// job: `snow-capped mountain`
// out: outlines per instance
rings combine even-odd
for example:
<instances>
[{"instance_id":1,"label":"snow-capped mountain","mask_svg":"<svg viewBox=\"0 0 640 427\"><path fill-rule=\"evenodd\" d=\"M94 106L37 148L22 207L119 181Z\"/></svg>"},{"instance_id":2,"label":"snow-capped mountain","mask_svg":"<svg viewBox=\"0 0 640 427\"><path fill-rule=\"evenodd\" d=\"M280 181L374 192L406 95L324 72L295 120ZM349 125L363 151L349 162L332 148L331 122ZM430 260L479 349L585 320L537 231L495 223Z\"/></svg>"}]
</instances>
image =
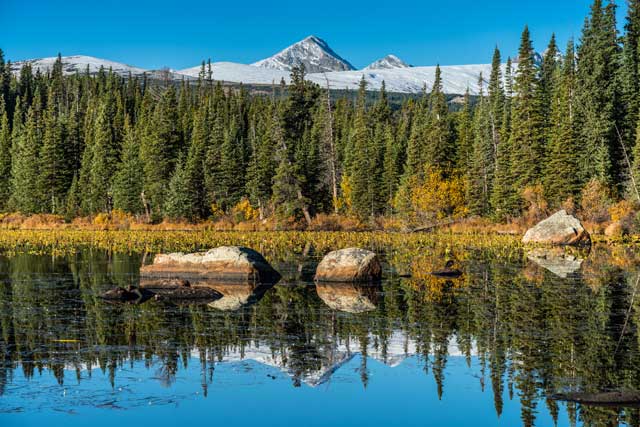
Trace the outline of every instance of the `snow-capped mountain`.
<instances>
[{"instance_id":1,"label":"snow-capped mountain","mask_svg":"<svg viewBox=\"0 0 640 427\"><path fill-rule=\"evenodd\" d=\"M386 69L407 68L412 67L403 61L395 55L390 54L382 58L377 60L363 69L366 70L375 70Z\"/></svg>"},{"instance_id":2,"label":"snow-capped mountain","mask_svg":"<svg viewBox=\"0 0 640 427\"><path fill-rule=\"evenodd\" d=\"M106 72L111 69L116 73L123 76L128 76L130 73L135 76L144 74L147 70L121 63L89 56L79 55L62 57L63 73L69 75L69 74L84 73L88 68L90 74L97 73L102 66ZM48 73L52 68L58 57L50 57L46 58L32 59L12 63L12 72L19 73L20 69L26 64L30 64L34 73L38 70L42 73Z\"/></svg>"},{"instance_id":3,"label":"snow-capped mountain","mask_svg":"<svg viewBox=\"0 0 640 427\"><path fill-rule=\"evenodd\" d=\"M281 51L275 55L252 64L254 66L264 68L290 71L294 65L304 64L305 68L308 73L315 73L335 71L346 71L355 69L350 63L333 51L325 41L315 36L309 36L303 40L292 45Z\"/></svg>"},{"instance_id":4,"label":"snow-capped mountain","mask_svg":"<svg viewBox=\"0 0 640 427\"><path fill-rule=\"evenodd\" d=\"M64 75L82 74L88 71L90 75L98 73L101 68L106 72L110 70L123 77L127 77L130 75L134 77L139 77L146 73L149 78L178 80L191 77L176 73L175 71L167 68L158 70L149 70L105 59L82 55L76 55L72 56L61 56ZM58 57L46 57L48 58L30 59L11 63L11 69L14 74L19 74L23 66L27 64L31 65L33 73L39 71L44 74L50 71Z\"/></svg>"},{"instance_id":5,"label":"snow-capped mountain","mask_svg":"<svg viewBox=\"0 0 640 427\"><path fill-rule=\"evenodd\" d=\"M314 36L310 36L282 51L274 56L250 65L228 62L220 62L212 63L213 79L229 83L241 83L255 85L267 85L278 84L282 81L290 83L290 71L293 65L303 62L307 71L306 79L324 87L328 84L331 89L344 90L356 90L363 76L367 84L367 90L379 90L384 80L387 91L402 93L420 93L425 86L430 91L434 81L436 66L409 66L394 55L389 55L375 62L362 70L355 70L353 66L334 52L324 41ZM106 71L110 70L124 77L133 76L138 77L145 73L151 78L160 79L186 80L197 79L201 69L200 65L178 71L169 69L157 70L149 70L113 61L87 56L67 56L62 58L64 74L84 73L88 69L91 74L97 73L101 67ZM478 64L474 65L441 66L444 93L462 95L468 89L473 96L479 93L479 79L481 72L486 83L491 71L491 64ZM33 69L44 73L50 71L57 57L25 60L12 63L12 71L18 75L23 65L30 63Z\"/></svg>"}]
</instances>

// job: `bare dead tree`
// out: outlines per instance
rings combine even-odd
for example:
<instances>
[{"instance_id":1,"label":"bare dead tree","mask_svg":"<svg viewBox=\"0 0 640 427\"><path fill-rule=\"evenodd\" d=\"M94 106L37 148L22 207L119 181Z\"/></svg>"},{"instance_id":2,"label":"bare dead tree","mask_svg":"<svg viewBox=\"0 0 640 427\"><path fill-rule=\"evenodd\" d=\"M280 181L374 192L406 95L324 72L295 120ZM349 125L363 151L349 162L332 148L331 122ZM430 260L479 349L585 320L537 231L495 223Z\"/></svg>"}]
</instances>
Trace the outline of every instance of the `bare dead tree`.
<instances>
[{"instance_id":1,"label":"bare dead tree","mask_svg":"<svg viewBox=\"0 0 640 427\"><path fill-rule=\"evenodd\" d=\"M327 111L324 136L326 158L328 164L331 182L334 212L338 213L338 187L337 179L338 181L337 165L336 152L333 131L333 119L331 103L330 88L329 80L325 72L323 73L326 81L326 100L327 104L326 107Z\"/></svg>"}]
</instances>

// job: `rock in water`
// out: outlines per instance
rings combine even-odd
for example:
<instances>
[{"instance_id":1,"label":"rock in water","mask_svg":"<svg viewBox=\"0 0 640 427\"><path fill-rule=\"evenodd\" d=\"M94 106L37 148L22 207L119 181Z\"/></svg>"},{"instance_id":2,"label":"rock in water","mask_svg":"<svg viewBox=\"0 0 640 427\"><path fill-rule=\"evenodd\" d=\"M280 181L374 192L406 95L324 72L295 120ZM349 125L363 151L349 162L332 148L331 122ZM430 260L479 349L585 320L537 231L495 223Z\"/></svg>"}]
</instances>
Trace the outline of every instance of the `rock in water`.
<instances>
[{"instance_id":1,"label":"rock in water","mask_svg":"<svg viewBox=\"0 0 640 427\"><path fill-rule=\"evenodd\" d=\"M588 246L592 243L589 234L584 228L578 219L572 216L567 214L565 210L562 210L542 221L532 228L528 230L523 238L523 243L540 243L558 245Z\"/></svg>"},{"instance_id":2,"label":"rock in water","mask_svg":"<svg viewBox=\"0 0 640 427\"><path fill-rule=\"evenodd\" d=\"M186 254L182 253L162 254L156 255L153 264L141 267L141 277L160 278L168 278L177 277L188 280L207 279L213 279L221 281L275 283L280 279L280 275L265 259L260 253L249 248L230 246L215 248L203 253L194 253Z\"/></svg>"},{"instance_id":3,"label":"rock in water","mask_svg":"<svg viewBox=\"0 0 640 427\"><path fill-rule=\"evenodd\" d=\"M371 282L381 280L382 268L378 256L373 252L358 248L349 248L331 252L325 256L318 266L316 271L315 280L321 282Z\"/></svg>"}]
</instances>

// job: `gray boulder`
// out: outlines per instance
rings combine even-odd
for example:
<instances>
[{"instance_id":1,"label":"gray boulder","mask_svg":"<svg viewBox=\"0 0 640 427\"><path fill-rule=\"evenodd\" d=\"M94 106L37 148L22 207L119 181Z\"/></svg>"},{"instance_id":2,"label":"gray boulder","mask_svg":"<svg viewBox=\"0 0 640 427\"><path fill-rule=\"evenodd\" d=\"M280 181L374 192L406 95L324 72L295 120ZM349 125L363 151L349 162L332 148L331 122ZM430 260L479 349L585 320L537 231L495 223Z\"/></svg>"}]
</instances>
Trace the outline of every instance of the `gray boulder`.
<instances>
[{"instance_id":1,"label":"gray boulder","mask_svg":"<svg viewBox=\"0 0 640 427\"><path fill-rule=\"evenodd\" d=\"M563 210L562 210L542 221L532 228L528 230L523 238L523 243L538 243L556 245L563 245L586 246L591 244L590 234L584 228L579 220L573 216L569 215Z\"/></svg>"},{"instance_id":2,"label":"gray boulder","mask_svg":"<svg viewBox=\"0 0 640 427\"><path fill-rule=\"evenodd\" d=\"M233 246L217 247L202 253L176 253L156 255L153 264L141 267L140 273L142 278L172 278L176 277L187 280L212 279L223 281L275 283L280 279L279 275L260 253L248 248Z\"/></svg>"},{"instance_id":3,"label":"gray boulder","mask_svg":"<svg viewBox=\"0 0 640 427\"><path fill-rule=\"evenodd\" d=\"M315 280L319 282L369 282L381 280L382 270L378 256L373 252L358 248L348 248L331 252L325 256L318 266L316 271Z\"/></svg>"}]
</instances>

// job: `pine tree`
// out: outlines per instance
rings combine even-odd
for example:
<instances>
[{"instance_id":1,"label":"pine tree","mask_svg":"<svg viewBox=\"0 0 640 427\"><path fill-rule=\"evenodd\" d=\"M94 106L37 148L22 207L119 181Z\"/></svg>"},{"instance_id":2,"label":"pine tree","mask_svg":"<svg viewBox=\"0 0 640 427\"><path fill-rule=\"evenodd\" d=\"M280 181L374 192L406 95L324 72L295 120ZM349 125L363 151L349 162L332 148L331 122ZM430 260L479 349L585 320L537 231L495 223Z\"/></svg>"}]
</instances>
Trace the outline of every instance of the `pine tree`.
<instances>
[{"instance_id":1,"label":"pine tree","mask_svg":"<svg viewBox=\"0 0 640 427\"><path fill-rule=\"evenodd\" d=\"M125 121L124 130L124 139L122 148L121 161L118 166L117 171L113 179L113 200L114 208L133 214L139 214L144 211L144 207L142 203L141 194L143 190L143 183L144 177L143 164L140 158L140 148L137 136L128 116Z\"/></svg>"},{"instance_id":2,"label":"pine tree","mask_svg":"<svg viewBox=\"0 0 640 427\"><path fill-rule=\"evenodd\" d=\"M461 171L467 171L471 164L471 157L473 146L473 118L470 92L468 87L465 93L463 106L457 117L456 129L457 139L457 150L456 163Z\"/></svg>"},{"instance_id":3,"label":"pine tree","mask_svg":"<svg viewBox=\"0 0 640 427\"><path fill-rule=\"evenodd\" d=\"M620 178L617 172L624 170L617 167L621 165L617 131L621 106L616 81L616 77L619 66L619 51L613 3L603 7L602 0L594 0L589 18L585 23L582 33L582 38L578 53L576 96L576 119L579 124L579 137L584 143L581 153L580 169L578 173L583 183L595 178L606 184L615 185L619 184Z\"/></svg>"},{"instance_id":4,"label":"pine tree","mask_svg":"<svg viewBox=\"0 0 640 427\"><path fill-rule=\"evenodd\" d=\"M435 77L433 89L430 96L430 104L426 131L425 135L426 141L426 151L425 160L428 165L444 172L449 172L455 165L456 150L451 130L451 123L449 122L448 107L443 89L441 71L438 65L435 72Z\"/></svg>"},{"instance_id":5,"label":"pine tree","mask_svg":"<svg viewBox=\"0 0 640 427\"><path fill-rule=\"evenodd\" d=\"M503 114L505 102L505 96L502 79L501 62L501 54L497 46L494 51L492 62L492 67L488 89L489 116L491 131L491 137L495 158L497 155L498 147L501 142L500 131L502 127ZM495 161L495 167L499 168L499 163Z\"/></svg>"},{"instance_id":6,"label":"pine tree","mask_svg":"<svg viewBox=\"0 0 640 427\"><path fill-rule=\"evenodd\" d=\"M636 130L635 126L639 118L640 104L640 0L628 0L627 14L625 26L625 34L623 39L622 62L621 78L622 82L622 99L626 107L625 128L627 132L626 141L632 141Z\"/></svg>"},{"instance_id":7,"label":"pine tree","mask_svg":"<svg viewBox=\"0 0 640 427\"><path fill-rule=\"evenodd\" d=\"M265 127L256 138L256 145L252 153L247 173L247 192L252 203L258 207L260 218L261 220L265 218L265 211L272 194L272 183L274 175L274 155L276 148L274 143L272 126L277 126L269 120L261 124Z\"/></svg>"},{"instance_id":8,"label":"pine tree","mask_svg":"<svg viewBox=\"0 0 640 427\"><path fill-rule=\"evenodd\" d=\"M388 123L384 128L384 159L383 166L382 187L385 206L388 213L392 213L392 206L399 183L401 172L400 168L401 164L400 154L401 148L398 144L392 124Z\"/></svg>"},{"instance_id":9,"label":"pine tree","mask_svg":"<svg viewBox=\"0 0 640 427\"><path fill-rule=\"evenodd\" d=\"M174 167L183 147L182 137L178 128L177 102L173 86L169 86L162 94L151 116L145 118L145 130L141 136L141 158L144 164L145 177L144 182L144 194L154 217L160 219L164 203L164 199L169 180L172 175Z\"/></svg>"},{"instance_id":10,"label":"pine tree","mask_svg":"<svg viewBox=\"0 0 640 427\"><path fill-rule=\"evenodd\" d=\"M528 28L526 26L522 34L519 56L518 70L514 85L515 95L513 99L512 116L512 127L510 143L512 152L511 161L511 175L514 179L513 191L520 193L524 188L538 183L541 177L541 166L544 162L544 149L541 131L542 123L542 117L536 97L537 89L539 83L534 58L534 53Z\"/></svg>"},{"instance_id":11,"label":"pine tree","mask_svg":"<svg viewBox=\"0 0 640 427\"><path fill-rule=\"evenodd\" d=\"M360 83L357 108L352 136L353 142L354 159L352 163L349 175L352 188L352 208L355 215L362 219L366 219L372 215L372 203L370 191L371 185L371 172L370 163L373 155L370 145L371 134L367 120L366 101L366 83L363 76Z\"/></svg>"},{"instance_id":12,"label":"pine tree","mask_svg":"<svg viewBox=\"0 0 640 427\"><path fill-rule=\"evenodd\" d=\"M546 50L543 55L539 73L540 75L538 87L538 101L540 104L540 113L543 119L543 127L545 134L545 140L549 139L547 135L551 120L550 121L552 107L551 103L553 94L555 89L556 77L556 72L560 65L558 59L559 51L556 42L555 34L553 34Z\"/></svg>"},{"instance_id":13,"label":"pine tree","mask_svg":"<svg viewBox=\"0 0 640 427\"><path fill-rule=\"evenodd\" d=\"M177 164L174 172L169 182L169 187L166 195L164 209L165 215L169 218L174 220L187 219L191 219L193 203L194 203L189 190L188 176L181 160Z\"/></svg>"},{"instance_id":14,"label":"pine tree","mask_svg":"<svg viewBox=\"0 0 640 427\"><path fill-rule=\"evenodd\" d=\"M14 120L14 131L12 135L13 142L12 153L13 162L11 168L11 196L9 204L13 210L26 214L39 213L41 209L41 201L38 191L38 184L39 169L38 158L41 138L40 113L40 106L36 104L29 108L24 126L16 125L18 121ZM20 110L15 110L18 115Z\"/></svg>"},{"instance_id":15,"label":"pine tree","mask_svg":"<svg viewBox=\"0 0 640 427\"><path fill-rule=\"evenodd\" d=\"M467 198L469 206L469 210L472 215L485 215L489 213L490 207L489 200L492 189L494 166L494 150L491 131L490 104L484 94L483 87L483 78L480 74L479 81L480 92L478 104L474 113L473 128L473 141L471 149L471 159L468 168L466 169L467 193Z\"/></svg>"},{"instance_id":16,"label":"pine tree","mask_svg":"<svg viewBox=\"0 0 640 427\"><path fill-rule=\"evenodd\" d=\"M93 147L91 159L90 180L89 178L90 190L90 208L91 212L109 212L113 206L113 177L116 171L120 156L120 148L121 143L117 139L114 129L113 124L115 113L113 109L112 101L107 100L100 105L95 124Z\"/></svg>"},{"instance_id":17,"label":"pine tree","mask_svg":"<svg viewBox=\"0 0 640 427\"><path fill-rule=\"evenodd\" d=\"M70 159L66 157L67 152L65 148L67 142L65 128L57 114L58 102L55 92L52 88L49 92L48 103L43 122L43 139L39 155L40 171L38 183L39 191L43 198L42 210L51 213L63 213L66 208L65 202L68 189L71 184L73 170L69 166Z\"/></svg>"},{"instance_id":18,"label":"pine tree","mask_svg":"<svg viewBox=\"0 0 640 427\"><path fill-rule=\"evenodd\" d=\"M578 195L581 186L579 178L576 174L579 164L577 154L580 150L580 145L577 136L578 132L575 114L576 107L575 103L576 67L573 41L569 41L561 69L556 69L554 77L556 83L552 97L550 142L549 155L549 160L546 166L544 186L548 201L557 206L569 197Z\"/></svg>"},{"instance_id":19,"label":"pine tree","mask_svg":"<svg viewBox=\"0 0 640 427\"><path fill-rule=\"evenodd\" d=\"M207 122L208 110L206 106L202 106L194 118L194 121L191 136L191 141L184 165L184 172L186 183L186 190L190 203L189 205L184 207L183 217L191 221L206 217L210 210L208 203L206 191L205 181L204 160L208 143L208 129L206 126Z\"/></svg>"},{"instance_id":20,"label":"pine tree","mask_svg":"<svg viewBox=\"0 0 640 427\"><path fill-rule=\"evenodd\" d=\"M11 143L12 145L11 131L7 112L5 107L4 96L0 94L0 211L5 211L7 207L8 202L11 192L10 182L11 170Z\"/></svg>"}]
</instances>

